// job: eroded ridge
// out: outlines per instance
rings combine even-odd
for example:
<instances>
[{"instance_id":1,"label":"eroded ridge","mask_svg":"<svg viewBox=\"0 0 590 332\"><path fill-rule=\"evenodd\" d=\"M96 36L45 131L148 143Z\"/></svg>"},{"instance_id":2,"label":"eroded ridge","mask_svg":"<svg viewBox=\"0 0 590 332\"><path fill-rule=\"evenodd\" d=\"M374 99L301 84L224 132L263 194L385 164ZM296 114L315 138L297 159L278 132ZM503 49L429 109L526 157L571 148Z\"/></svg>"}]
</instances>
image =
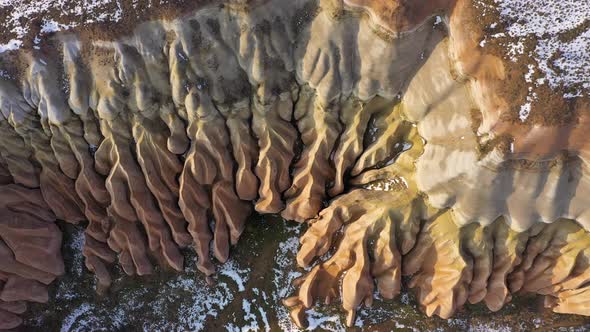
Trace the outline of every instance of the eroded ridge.
<instances>
[{"instance_id":1,"label":"eroded ridge","mask_svg":"<svg viewBox=\"0 0 590 332\"><path fill-rule=\"evenodd\" d=\"M296 282L297 290L294 296L283 301L300 327L306 324L305 311L319 302L330 302L339 297L347 316L347 324L352 327L356 312L362 304L370 306L375 288L385 300L396 296L401 286L401 275L408 275L408 287L416 289L417 298L426 314L448 318L466 303L484 302L491 311L498 311L519 291L545 295L547 306L555 311L589 315L585 297L587 289L586 275L588 271L583 244L590 235L584 227L587 214L586 197L588 172L584 154L573 153L540 160L517 159L509 140L495 138L485 131L479 115L480 98L486 98L481 87L488 75L495 75L502 63L497 59L477 67L478 80L472 80L464 59L453 59L464 44L452 38L469 34L451 19L450 39L441 42L411 79L398 104L393 99L396 111L381 113L386 119L382 137L377 133L375 141L384 141L382 147L390 148L408 142L411 149L374 170L362 172L348 183L353 189L337 197L310 222L310 227L301 239L298 264L311 270ZM415 123L421 140L403 139L393 133L406 122L394 119L405 119ZM379 122L374 122L371 128L379 128ZM363 153L373 150L368 146ZM362 156L355 165L362 163Z\"/></svg>"},{"instance_id":2,"label":"eroded ridge","mask_svg":"<svg viewBox=\"0 0 590 332\"><path fill-rule=\"evenodd\" d=\"M285 301L298 325L305 325L305 312L319 299L328 303L340 297L350 326L360 305L370 305L376 289L385 300L395 298L402 286L401 275L407 275L426 314L447 318L466 303L484 302L492 310L499 310L518 291L542 294L555 311L589 314L586 296L589 180L584 150L565 147L566 154L546 154L537 160L515 152L509 137L495 137L489 119L490 99L504 74L503 62L479 50L471 35L467 0L405 2L306 0L271 0L252 3L206 6L181 17L140 23L129 35L113 40L89 39L75 33L58 33L41 46L0 54L0 198L6 191L19 193L1 206L7 221L1 237L8 264L1 266L0 320L13 327L24 304L5 304L23 300L44 301L46 285L64 270L59 251L61 236L53 220L85 223L84 255L87 268L97 274L97 291L105 291L112 282L108 266L117 262L128 275L152 274L155 265L182 271L185 263L180 248L192 246L198 255L197 267L212 283L216 262L226 262L252 211L280 214L286 219L308 224L296 262L311 271L297 281L297 293ZM482 59L477 65L471 63L470 52Z\"/></svg>"},{"instance_id":3,"label":"eroded ridge","mask_svg":"<svg viewBox=\"0 0 590 332\"><path fill-rule=\"evenodd\" d=\"M57 277L64 273L64 266L61 254L61 248L62 234L55 222L56 217L45 201L40 190L27 188L7 181L0 184L0 329L11 329L21 325L22 319L18 316L27 310L27 302L35 302L44 303L48 301L48 285Z\"/></svg>"},{"instance_id":4,"label":"eroded ridge","mask_svg":"<svg viewBox=\"0 0 590 332\"><path fill-rule=\"evenodd\" d=\"M310 270L294 282L297 292L282 302L288 307L295 323L302 328L307 325L306 311L319 303L331 304L338 299L347 316L347 326L354 326L356 313L362 305L370 307L376 293L384 300L395 299L403 286L415 289L417 300L427 315L447 319L467 303L473 304L482 302L492 311L498 311L518 293L531 293L545 296L545 306L556 312L588 315L587 293L590 268L587 255L590 233L573 220L559 219L550 224L538 223L526 231L515 231L502 217L487 225L475 223L463 226L457 222L453 211L432 208L418 191L413 176L414 159L421 154L420 141L408 140L415 143L411 149L401 154L392 165L366 173L351 182L358 186L335 199L311 221L308 229L300 239L301 246L297 256L297 265ZM402 283L402 276L408 276L408 284Z\"/></svg>"},{"instance_id":5,"label":"eroded ridge","mask_svg":"<svg viewBox=\"0 0 590 332\"><path fill-rule=\"evenodd\" d=\"M40 52L35 49L3 54L5 61L1 83L3 175L28 188L38 188L58 219L73 222L87 220L84 251L87 267L96 273L101 291L111 284L108 265L117 261L128 275L151 274L154 262L182 271L183 263L179 248L192 245L197 249L199 269L209 276L215 272L209 250L218 261L226 261L230 245L236 243L253 206L260 213L281 213L285 218L302 222L314 218L327 200L346 190L346 178L388 162L391 158L388 137L406 129L388 126L393 109L389 100L397 96L423 60L418 55L428 52L443 37L443 32L423 26L394 41L377 37L369 20L359 15L341 15L344 9L330 2L298 1L287 5L279 1L249 6L206 7L189 16L170 21L152 21L139 25L132 35L114 41L82 40L72 34L57 34ZM368 132L380 132L381 139L364 138ZM381 61L386 54L392 61Z\"/></svg>"},{"instance_id":6,"label":"eroded ridge","mask_svg":"<svg viewBox=\"0 0 590 332\"><path fill-rule=\"evenodd\" d=\"M417 300L428 316L436 315L447 319L468 302L472 304L483 302L492 311L497 311L518 292L544 295L546 306L556 312L588 315L587 296L588 273L587 254L590 234L575 222L563 219L548 225L539 225L529 232L514 232L502 218L488 226L472 225L463 227L457 226L450 211L408 220L420 231L413 233L402 230L408 219L403 217L403 208L388 199L404 202L404 191L391 193L383 192L364 192L354 191L335 202L335 207L325 210L302 238L302 247L298 255L298 264L308 266L312 259L318 257L320 261L296 283L299 289L295 296L284 301L296 323L301 326L306 326L305 309L309 309L318 301L329 303L338 297L342 298L342 307L347 313L347 324L353 327L355 314L362 304L371 306L375 287L383 299L392 299L399 293L402 275L410 276L408 287L416 289ZM414 238L415 246L405 254L398 239L408 237ZM366 200L361 206L344 209L338 203L361 198ZM357 213L365 208L371 211L359 217ZM336 233L342 234L337 240L330 236ZM337 242L335 251L326 251ZM340 220L351 220L352 224L345 224Z\"/></svg>"},{"instance_id":7,"label":"eroded ridge","mask_svg":"<svg viewBox=\"0 0 590 332\"><path fill-rule=\"evenodd\" d=\"M375 287L384 299L391 299L398 295L401 287L402 264L401 257L413 247L420 224L420 220L430 213L418 193L415 185L405 179L412 174L414 158L421 153L421 142L412 126L410 130L400 131L389 140L404 144L412 144L413 148L395 156L396 163L377 170L368 171L351 181L358 187L333 200L328 207L320 212L319 216L310 222L310 227L300 240L301 248L297 256L297 262L302 267L307 267L319 259L308 274L295 282L299 289L296 296L284 300L284 304L291 308L291 316L300 327L306 324L305 310L313 306L315 298L329 304L338 297L342 297L342 306L347 312L347 325L352 326L355 320L356 311L361 304L371 305ZM391 144L389 153L394 155L396 144ZM391 133L387 131L382 134L389 136Z\"/></svg>"}]
</instances>

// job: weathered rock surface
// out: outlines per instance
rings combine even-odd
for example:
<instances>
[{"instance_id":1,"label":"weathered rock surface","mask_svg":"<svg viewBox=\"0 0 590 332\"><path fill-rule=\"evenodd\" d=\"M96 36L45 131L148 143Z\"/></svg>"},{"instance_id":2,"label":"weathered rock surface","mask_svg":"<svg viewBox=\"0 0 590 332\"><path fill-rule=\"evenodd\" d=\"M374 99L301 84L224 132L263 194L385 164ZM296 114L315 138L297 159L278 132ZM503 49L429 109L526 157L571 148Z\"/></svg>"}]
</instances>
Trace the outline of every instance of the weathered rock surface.
<instances>
[{"instance_id":1,"label":"weathered rock surface","mask_svg":"<svg viewBox=\"0 0 590 332\"><path fill-rule=\"evenodd\" d=\"M26 301L47 302L47 285L64 271L60 254L61 234L54 220L76 223L87 220L83 252L87 268L96 274L100 292L112 284L108 266L117 262L128 275L149 275L156 264L179 271L185 269L181 249L192 245L197 254L197 267L211 283L216 261L225 263L243 231L250 212L280 213L283 218L309 224L296 262L311 271L298 280L298 293L284 301L297 325L306 325L305 313L318 299L328 303L340 297L350 326L360 305L371 305L375 288L384 299L395 298L402 287L401 275L407 275L426 314L448 318L466 303L484 302L493 311L499 310L517 290L544 295L556 312L590 315L587 297L590 192L583 116L576 122L528 123L529 132L505 119L513 101L504 94L513 66L479 44L484 29L477 23L476 7L469 1L273 0L248 3L202 6L181 16L137 23L131 33L106 40L81 33L56 33L42 45L0 54L0 285L0 329L18 326ZM547 149L531 143L546 132L551 145ZM577 113L588 105L582 97L567 106Z\"/></svg>"},{"instance_id":2,"label":"weathered rock surface","mask_svg":"<svg viewBox=\"0 0 590 332\"><path fill-rule=\"evenodd\" d=\"M55 224L55 216L46 203L39 189L28 189L20 185L12 184L2 184L0 188L0 329L11 329L21 324L22 320L18 315L23 313L26 309L26 301L46 303L48 299L47 285L64 272L64 266L61 254L61 245L62 235L59 229Z\"/></svg>"}]
</instances>

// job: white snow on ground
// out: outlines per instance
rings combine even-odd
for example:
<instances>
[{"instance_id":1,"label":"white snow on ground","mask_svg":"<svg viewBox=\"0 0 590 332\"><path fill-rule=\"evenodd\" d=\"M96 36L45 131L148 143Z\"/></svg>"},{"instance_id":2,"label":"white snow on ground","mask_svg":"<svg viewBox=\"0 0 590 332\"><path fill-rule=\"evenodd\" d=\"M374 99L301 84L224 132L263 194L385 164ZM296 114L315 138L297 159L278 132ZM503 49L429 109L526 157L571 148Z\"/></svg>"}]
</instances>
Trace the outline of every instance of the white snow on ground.
<instances>
[{"instance_id":1,"label":"white snow on ground","mask_svg":"<svg viewBox=\"0 0 590 332\"><path fill-rule=\"evenodd\" d=\"M23 43L22 40L15 39L11 39L8 43L2 44L0 44L0 53L2 53L8 51L15 50L21 47Z\"/></svg>"},{"instance_id":2,"label":"white snow on ground","mask_svg":"<svg viewBox=\"0 0 590 332\"><path fill-rule=\"evenodd\" d=\"M204 323L208 316L217 317L222 310L233 301L235 292L232 288L236 286L239 293L245 290L244 286L247 282L249 278L250 269L240 267L234 260L230 260L219 269L219 274L229 277L236 285L230 285L224 281L220 281L213 287L209 287L191 277L183 277L180 274L176 283L169 284L170 289L177 289L180 287L189 293L192 297L190 301L183 301L178 311L178 318L180 325L187 327L194 331L200 331L205 328ZM166 331L166 326L161 327ZM176 301L172 298L170 302ZM153 327L148 328L150 331Z\"/></svg>"},{"instance_id":3,"label":"white snow on ground","mask_svg":"<svg viewBox=\"0 0 590 332\"><path fill-rule=\"evenodd\" d=\"M33 18L42 17L41 28L41 34L49 33L69 29L80 24L87 24L103 22L118 22L122 17L121 0L89 0L83 1L61 0L36 0L32 1L20 0L0 0L0 9L5 8L9 8L9 15L6 21L2 23L5 28L6 26L15 37L6 44L0 44L0 53L17 49L22 45L23 39L31 29L30 25ZM62 16L73 16L85 19L77 22L60 23L50 18L46 18L48 13L53 10L58 10ZM110 9L115 4L114 10Z\"/></svg>"},{"instance_id":4,"label":"white snow on ground","mask_svg":"<svg viewBox=\"0 0 590 332\"><path fill-rule=\"evenodd\" d=\"M85 235L83 230L78 228L72 235L72 238L68 245L70 250L69 252L73 253L73 260L70 273L74 273L78 276L81 276L84 271L84 264L83 249L85 241Z\"/></svg>"},{"instance_id":5,"label":"white snow on ground","mask_svg":"<svg viewBox=\"0 0 590 332\"><path fill-rule=\"evenodd\" d=\"M194 292L191 300L188 304L184 303L180 306L178 314L179 322L182 325L187 327L194 331L201 331L205 328L204 323L208 316L218 317L219 312L232 301L234 297L231 289L224 283L219 283L214 289L210 290L201 286L202 287L195 287L193 291Z\"/></svg>"},{"instance_id":6,"label":"white snow on ground","mask_svg":"<svg viewBox=\"0 0 590 332\"><path fill-rule=\"evenodd\" d=\"M178 274L158 288L153 302L147 303L142 299L152 291L145 288L134 289L122 292L116 292L111 295L117 297L116 306L112 309L102 306L100 302L93 303L92 295L89 299L85 294L76 293L75 288L71 288L69 282L59 286L57 298L64 302L72 301L74 305L66 315L62 323L60 331L79 331L120 329L131 321L133 315L137 315L139 307L142 313L156 313L159 319L146 321L142 329L148 331L182 331L186 329L193 331L203 331L205 327L205 321L210 317L218 317L222 310L235 300L235 295L243 289L249 278L250 269L244 268L231 260L219 271L223 275L214 286L208 286L203 279L187 274ZM179 303L174 321L168 321L164 315L174 303ZM83 232L76 232L68 246L72 248L79 247L83 236ZM195 264L187 266L187 271L191 271ZM74 256L73 265L76 266L78 258ZM111 326L104 326L106 318ZM250 322L256 323L257 317ZM84 301L79 304L74 304L79 301ZM79 267L72 267L76 271ZM258 306L253 304L253 309ZM81 248L77 252L81 252Z\"/></svg>"},{"instance_id":7,"label":"white snow on ground","mask_svg":"<svg viewBox=\"0 0 590 332\"><path fill-rule=\"evenodd\" d=\"M322 330L335 332L340 331L345 331L345 327L342 323L340 317L336 315L332 316L328 315L325 313L320 313L312 309L307 312L308 323L309 323L307 330L310 331L314 331L317 329L321 328Z\"/></svg>"},{"instance_id":8,"label":"white snow on ground","mask_svg":"<svg viewBox=\"0 0 590 332\"><path fill-rule=\"evenodd\" d=\"M47 318L40 317L58 311L62 317L60 331L121 331L130 329L148 331L211 331L224 330L232 332L267 331L276 330L291 332L303 331L293 324L286 308L280 303L283 298L294 294L293 279L301 275L295 263L295 257L299 247L299 239L304 227L286 225L279 235L282 240L278 244L271 271L263 277L271 279L273 285L269 288L264 282L264 288L253 287L252 283L262 277L257 273L251 273L252 268L249 262L229 259L227 267L219 267L217 282L212 286L207 285L202 275L197 272L195 255L187 256L186 273L172 274L163 279L150 280L147 276L144 284L140 279L130 283L128 277L122 276L116 280L109 296L97 301L95 293L75 292L80 289L76 282L84 282L80 276L66 275L67 281L58 287L68 287L75 291L63 296L57 295L58 301L35 318L26 322L42 331ZM358 312L355 324L362 331L373 331L373 325L393 321L393 328L408 331L421 331L425 329L414 324L417 312L417 304L411 300L407 290L403 290L400 298L401 306L389 307L375 306L371 308L362 307ZM332 307L316 305L307 312L309 324L308 331L346 331L343 313L339 305ZM490 331L502 332L509 330L504 321L480 323L458 318L447 320L448 329L477 332ZM77 233L66 239L69 249L79 247L83 233ZM584 331L584 327L566 329L573 332ZM68 260L68 271L72 269L72 260ZM377 302L383 300L375 293ZM241 284L246 291L239 291ZM214 325L221 321L224 325ZM116 290L118 284L123 287ZM539 318L539 325L544 322Z\"/></svg>"},{"instance_id":9,"label":"white snow on ground","mask_svg":"<svg viewBox=\"0 0 590 332\"><path fill-rule=\"evenodd\" d=\"M263 324L264 324L264 329L266 332L270 331L270 326L267 314L263 307L259 305L258 310L261 316Z\"/></svg>"},{"instance_id":10,"label":"white snow on ground","mask_svg":"<svg viewBox=\"0 0 590 332\"><path fill-rule=\"evenodd\" d=\"M507 32L510 37L519 38L534 37L538 42L534 52L534 56L549 85L554 88L560 86L568 87L581 85L585 89L590 88L590 29L586 30L570 41L565 41L558 35L578 28L590 19L590 1L570 0L497 0L501 19L506 22L514 22L507 27Z\"/></svg>"},{"instance_id":11,"label":"white snow on ground","mask_svg":"<svg viewBox=\"0 0 590 332\"><path fill-rule=\"evenodd\" d=\"M293 236L279 244L279 249L275 257L275 266L273 269L274 275L273 282L278 292L277 294L272 294L276 301L288 296L290 292L290 286L293 280L294 280L302 274L294 269L294 262L293 258L295 257L299 247L299 235L293 235Z\"/></svg>"},{"instance_id":12,"label":"white snow on ground","mask_svg":"<svg viewBox=\"0 0 590 332\"><path fill-rule=\"evenodd\" d=\"M248 280L248 274L250 273L250 269L246 268L241 270L237 265L234 260L229 260L226 264L222 265L221 270L220 268L219 274L226 276L230 278L237 284L239 293L245 291L245 285Z\"/></svg>"},{"instance_id":13,"label":"white snow on ground","mask_svg":"<svg viewBox=\"0 0 590 332\"><path fill-rule=\"evenodd\" d=\"M86 313L93 309L92 308L88 303L84 303L77 308L68 315L64 320L61 327L60 332L67 332L74 331L73 326L80 317L81 316Z\"/></svg>"},{"instance_id":14,"label":"white snow on ground","mask_svg":"<svg viewBox=\"0 0 590 332\"><path fill-rule=\"evenodd\" d=\"M483 9L497 11L502 23L506 25L505 30L490 36L491 39L498 39L505 48L509 59L516 62L525 57L532 59L538 64L529 70L527 82L535 86L547 84L553 89L558 88L565 88L568 92L564 93L565 98L587 96L590 89L590 27L582 28L590 19L590 0L494 0L494 8L487 7L481 1L477 1ZM519 117L524 121L530 111L530 104L536 97L530 90L526 104L521 106ZM542 77L533 82L529 79L537 72ZM527 41L532 41L533 49L526 49ZM489 28L496 32L497 23L493 23ZM489 41L484 39L480 44L483 48Z\"/></svg>"},{"instance_id":15,"label":"white snow on ground","mask_svg":"<svg viewBox=\"0 0 590 332\"><path fill-rule=\"evenodd\" d=\"M279 303L283 299L292 294L293 290L292 283L296 278L301 276L301 273L295 270L294 263L299 246L299 237L296 228L290 228L290 236L287 240L280 243L278 250L275 256L275 263L273 269L273 277L274 291L272 295L272 301ZM278 324L282 331L297 331L299 330L290 318L288 310L283 305L278 305L276 309Z\"/></svg>"},{"instance_id":16,"label":"white snow on ground","mask_svg":"<svg viewBox=\"0 0 590 332\"><path fill-rule=\"evenodd\" d=\"M77 277L81 277L84 272L84 259L83 255L84 237L85 237L84 232L81 228L76 228L67 244L68 252L72 255L70 263L66 266L68 274ZM68 300L74 299L77 297L76 290L64 283L61 283L57 289L56 295L59 299Z\"/></svg>"}]
</instances>

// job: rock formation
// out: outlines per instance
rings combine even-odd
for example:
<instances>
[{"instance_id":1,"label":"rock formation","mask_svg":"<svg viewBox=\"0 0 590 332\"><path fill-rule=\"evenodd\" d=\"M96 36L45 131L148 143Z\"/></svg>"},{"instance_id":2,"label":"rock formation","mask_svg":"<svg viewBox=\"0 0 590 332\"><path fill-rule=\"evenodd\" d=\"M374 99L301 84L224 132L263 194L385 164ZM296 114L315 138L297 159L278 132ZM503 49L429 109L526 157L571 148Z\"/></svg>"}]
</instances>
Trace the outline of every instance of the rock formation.
<instances>
[{"instance_id":1,"label":"rock formation","mask_svg":"<svg viewBox=\"0 0 590 332\"><path fill-rule=\"evenodd\" d=\"M0 211L1 215L0 222L0 328L9 329L19 326L22 321L18 315L23 313L27 307L27 301L44 303L48 301L48 294L47 285L64 272L64 265L61 255L61 247L62 235L55 223L56 217L45 201L39 189L29 189L21 185L6 183L0 186Z\"/></svg>"},{"instance_id":2,"label":"rock formation","mask_svg":"<svg viewBox=\"0 0 590 332\"><path fill-rule=\"evenodd\" d=\"M198 269L213 283L214 260L225 263L252 213L280 213L283 218L308 224L296 262L311 269L297 281L298 292L284 301L297 325L306 325L305 311L319 300L329 303L340 298L350 326L360 305L370 305L376 289L385 300L397 297L406 275L426 314L448 318L466 303L484 302L491 311L498 311L517 292L541 293L555 312L589 315L588 290L590 244L589 189L584 112L590 104L584 94L569 100L555 91L547 97L552 108L561 108L544 122L537 115L524 122L515 121L523 88L515 78L524 68L502 57L498 50L481 46L487 29L478 19L479 1L457 0L386 1L372 0L270 0L196 5L182 15L161 16L142 22L123 21L130 30L117 35L83 27L46 36L43 43L0 53L0 253L0 329L18 326L27 301L47 302L47 285L65 271L60 253L61 233L55 221L85 222L85 266L97 275L97 291L105 291L112 283L108 266L117 262L128 275L152 274L155 264L182 272L184 263L180 249L191 245L198 255Z\"/></svg>"}]
</instances>

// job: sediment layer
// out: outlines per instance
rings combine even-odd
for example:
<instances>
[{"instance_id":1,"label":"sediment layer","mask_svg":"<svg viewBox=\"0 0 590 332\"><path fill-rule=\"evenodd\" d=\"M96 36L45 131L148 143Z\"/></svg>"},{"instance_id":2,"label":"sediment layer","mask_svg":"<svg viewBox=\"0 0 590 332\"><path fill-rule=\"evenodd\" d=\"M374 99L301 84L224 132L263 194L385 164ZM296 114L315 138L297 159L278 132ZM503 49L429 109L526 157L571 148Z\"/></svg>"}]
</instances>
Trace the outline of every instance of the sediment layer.
<instances>
[{"instance_id":1,"label":"sediment layer","mask_svg":"<svg viewBox=\"0 0 590 332\"><path fill-rule=\"evenodd\" d=\"M198 269L213 283L214 261L226 262L252 211L281 214L285 219L308 223L297 260L300 266L312 269L298 281L298 293L285 301L298 325L305 325L304 312L318 299L328 302L340 297L351 326L359 305L371 303L375 287L383 298L392 299L399 293L402 275L408 275L426 314L448 318L464 304L484 301L491 310L498 310L518 291L547 295L547 304L556 311L590 315L586 299L588 217L589 189L584 150L567 145L563 154L546 154L540 159L524 159L490 128L487 113L504 66L500 58L484 58L475 72L471 68L471 44L464 1L407 2L275 0L247 5L207 6L180 18L140 23L131 35L112 40L80 40L75 33L58 33L40 50L28 49L2 54L0 90L0 210L5 216L0 223L0 238L5 258L0 267L0 329L18 326L26 301L47 301L47 284L64 271L60 254L61 234L54 221L86 222L84 253L87 268L97 274L98 291L105 291L112 282L108 266L117 262L128 275L152 274L155 264L182 272L184 261L179 249L192 246L198 255Z\"/></svg>"}]
</instances>

